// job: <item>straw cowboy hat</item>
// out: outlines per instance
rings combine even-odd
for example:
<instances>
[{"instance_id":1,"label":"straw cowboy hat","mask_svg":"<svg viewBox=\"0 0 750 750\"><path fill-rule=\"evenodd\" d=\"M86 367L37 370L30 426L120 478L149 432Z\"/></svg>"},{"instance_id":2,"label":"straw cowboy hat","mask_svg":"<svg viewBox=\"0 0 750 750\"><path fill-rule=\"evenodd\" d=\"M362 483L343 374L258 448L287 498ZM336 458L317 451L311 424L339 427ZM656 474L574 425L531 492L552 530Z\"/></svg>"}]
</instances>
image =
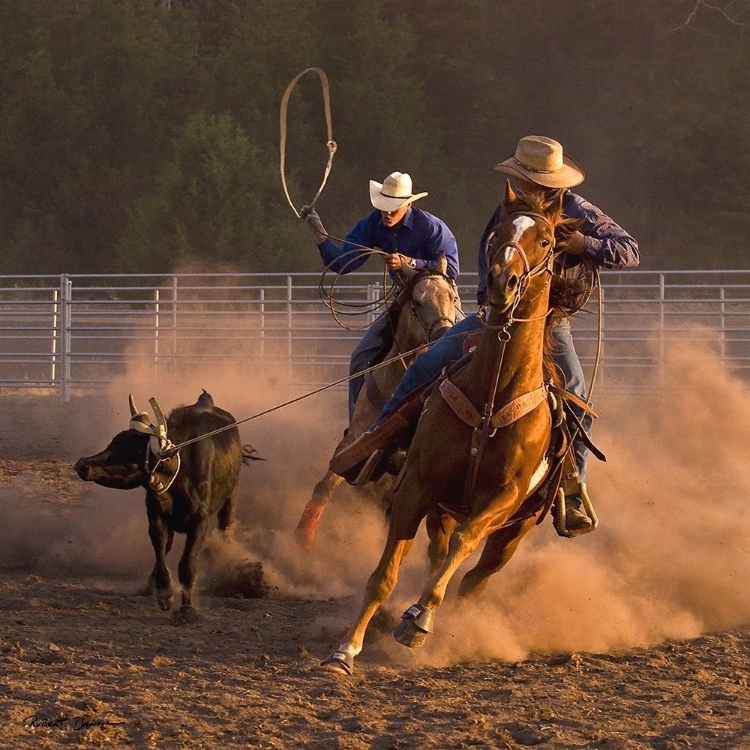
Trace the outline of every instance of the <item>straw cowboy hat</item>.
<instances>
[{"instance_id":1,"label":"straw cowboy hat","mask_svg":"<svg viewBox=\"0 0 750 750\"><path fill-rule=\"evenodd\" d=\"M372 180L369 183L370 196L372 205L379 210L389 212L396 211L405 204L412 202L428 195L427 191L416 195L412 194L412 180L409 174L397 172L393 172L386 178L382 184Z\"/></svg>"},{"instance_id":2,"label":"straw cowboy hat","mask_svg":"<svg viewBox=\"0 0 750 750\"><path fill-rule=\"evenodd\" d=\"M563 146L555 140L542 136L527 136L520 139L514 155L495 166L494 170L507 173L545 187L556 188L570 188L581 184L585 177L583 170L571 159L563 154Z\"/></svg>"}]
</instances>

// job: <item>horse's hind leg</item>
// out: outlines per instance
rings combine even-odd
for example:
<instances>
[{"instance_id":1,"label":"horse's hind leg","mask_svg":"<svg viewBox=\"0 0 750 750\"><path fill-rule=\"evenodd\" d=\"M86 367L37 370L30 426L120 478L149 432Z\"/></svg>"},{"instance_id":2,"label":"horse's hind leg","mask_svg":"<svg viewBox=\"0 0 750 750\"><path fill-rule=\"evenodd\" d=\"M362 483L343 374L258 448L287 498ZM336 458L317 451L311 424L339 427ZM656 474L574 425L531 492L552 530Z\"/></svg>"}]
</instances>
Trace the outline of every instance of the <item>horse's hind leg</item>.
<instances>
[{"instance_id":1,"label":"horse's hind leg","mask_svg":"<svg viewBox=\"0 0 750 750\"><path fill-rule=\"evenodd\" d=\"M316 528L325 507L333 492L345 480L329 470L324 477L314 487L312 496L305 507L294 532L295 539L299 545L307 550L314 544Z\"/></svg>"},{"instance_id":2,"label":"horse's hind leg","mask_svg":"<svg viewBox=\"0 0 750 750\"><path fill-rule=\"evenodd\" d=\"M490 576L497 572L505 566L517 549L521 540L525 535L535 525L536 517L532 517L521 523L498 530L488 537L479 560L475 566L465 574L459 586L458 596L461 602L471 601L479 595L486 587Z\"/></svg>"}]
</instances>

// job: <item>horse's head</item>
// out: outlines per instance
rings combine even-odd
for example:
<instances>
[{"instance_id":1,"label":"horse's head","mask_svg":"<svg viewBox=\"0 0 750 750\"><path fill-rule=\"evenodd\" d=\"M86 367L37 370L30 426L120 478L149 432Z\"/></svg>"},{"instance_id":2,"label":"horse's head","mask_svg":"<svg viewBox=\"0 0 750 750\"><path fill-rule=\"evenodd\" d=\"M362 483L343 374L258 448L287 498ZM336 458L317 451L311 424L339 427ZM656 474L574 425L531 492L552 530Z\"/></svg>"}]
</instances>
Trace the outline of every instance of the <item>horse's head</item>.
<instances>
[{"instance_id":1,"label":"horse's head","mask_svg":"<svg viewBox=\"0 0 750 750\"><path fill-rule=\"evenodd\" d=\"M503 218L492 230L486 244L488 275L486 280L487 304L501 312L512 311L525 298L535 298L550 279L555 241L555 225L562 220L563 191L532 191L528 193L514 192L507 180L503 205Z\"/></svg>"},{"instance_id":2,"label":"horse's head","mask_svg":"<svg viewBox=\"0 0 750 750\"><path fill-rule=\"evenodd\" d=\"M437 266L433 269L416 270L406 266L401 269L399 273L406 286L403 295L403 303L409 305L427 340L434 341L456 322L459 298L456 285L447 275L447 263L445 256L441 254Z\"/></svg>"}]
</instances>

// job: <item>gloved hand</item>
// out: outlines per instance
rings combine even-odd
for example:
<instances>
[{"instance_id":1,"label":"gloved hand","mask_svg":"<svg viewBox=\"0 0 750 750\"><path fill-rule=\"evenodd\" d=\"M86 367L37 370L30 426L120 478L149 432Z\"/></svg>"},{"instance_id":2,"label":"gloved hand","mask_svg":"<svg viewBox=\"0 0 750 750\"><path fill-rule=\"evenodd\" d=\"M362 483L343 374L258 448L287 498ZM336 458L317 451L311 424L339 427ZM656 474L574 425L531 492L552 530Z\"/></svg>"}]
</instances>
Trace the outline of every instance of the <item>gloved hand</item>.
<instances>
[{"instance_id":1,"label":"gloved hand","mask_svg":"<svg viewBox=\"0 0 750 750\"><path fill-rule=\"evenodd\" d=\"M393 253L386 256L385 261L387 267L392 270L399 271L405 266L413 268L415 266L410 266L409 260L410 259L398 253Z\"/></svg>"},{"instance_id":2,"label":"gloved hand","mask_svg":"<svg viewBox=\"0 0 750 750\"><path fill-rule=\"evenodd\" d=\"M570 236L560 243L560 249L564 250L567 253L573 255L580 255L584 249L585 237L581 232L575 231Z\"/></svg>"},{"instance_id":3,"label":"gloved hand","mask_svg":"<svg viewBox=\"0 0 750 750\"><path fill-rule=\"evenodd\" d=\"M303 206L300 212L300 216L305 223L305 227L315 239L316 244L321 244L327 237L326 231L319 216L313 207Z\"/></svg>"}]
</instances>

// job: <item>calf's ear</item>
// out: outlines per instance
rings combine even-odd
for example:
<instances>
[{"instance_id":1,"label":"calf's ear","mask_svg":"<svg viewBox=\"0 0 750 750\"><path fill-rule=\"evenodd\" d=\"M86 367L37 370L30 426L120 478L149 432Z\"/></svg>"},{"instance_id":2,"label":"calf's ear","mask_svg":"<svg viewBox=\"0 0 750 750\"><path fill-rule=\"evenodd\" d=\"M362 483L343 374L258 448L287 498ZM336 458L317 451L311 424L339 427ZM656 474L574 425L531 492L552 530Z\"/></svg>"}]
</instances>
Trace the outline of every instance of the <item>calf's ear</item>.
<instances>
[{"instance_id":1,"label":"calf's ear","mask_svg":"<svg viewBox=\"0 0 750 750\"><path fill-rule=\"evenodd\" d=\"M132 396L132 392L129 396L129 405L131 417L133 417L139 414L139 410L137 408L135 404L133 394Z\"/></svg>"}]
</instances>

